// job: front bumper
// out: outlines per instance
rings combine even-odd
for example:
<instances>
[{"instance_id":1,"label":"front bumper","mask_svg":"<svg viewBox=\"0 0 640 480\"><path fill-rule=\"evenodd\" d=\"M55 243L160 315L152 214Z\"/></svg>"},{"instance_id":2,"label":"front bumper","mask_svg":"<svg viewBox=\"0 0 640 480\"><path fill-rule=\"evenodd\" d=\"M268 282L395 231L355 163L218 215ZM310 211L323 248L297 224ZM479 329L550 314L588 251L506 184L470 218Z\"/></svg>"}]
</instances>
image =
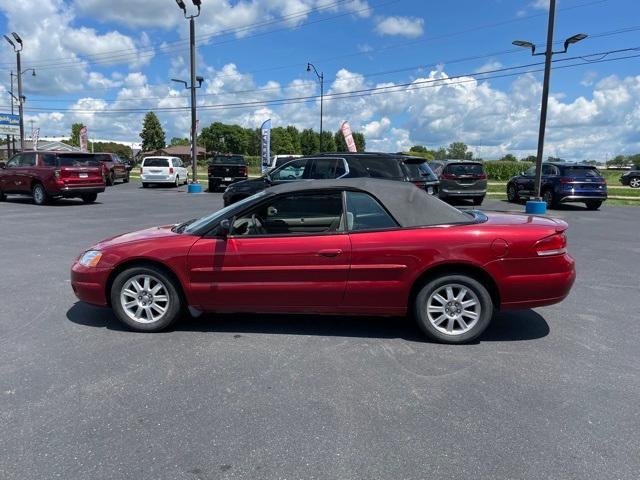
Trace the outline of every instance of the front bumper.
<instances>
[{"instance_id":1,"label":"front bumper","mask_svg":"<svg viewBox=\"0 0 640 480\"><path fill-rule=\"evenodd\" d=\"M76 297L80 300L93 305L104 306L108 305L108 300L106 296L106 286L111 269L109 268L86 267L76 262L71 269L71 285Z\"/></svg>"}]
</instances>

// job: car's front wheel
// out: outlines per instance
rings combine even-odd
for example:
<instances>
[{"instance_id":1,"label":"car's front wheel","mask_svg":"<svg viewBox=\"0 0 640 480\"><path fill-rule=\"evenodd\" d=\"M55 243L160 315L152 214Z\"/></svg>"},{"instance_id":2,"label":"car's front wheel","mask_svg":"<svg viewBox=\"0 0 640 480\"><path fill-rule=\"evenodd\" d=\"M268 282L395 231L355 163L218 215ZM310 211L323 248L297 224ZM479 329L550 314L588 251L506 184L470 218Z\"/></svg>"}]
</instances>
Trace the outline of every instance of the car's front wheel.
<instances>
[{"instance_id":1,"label":"car's front wheel","mask_svg":"<svg viewBox=\"0 0 640 480\"><path fill-rule=\"evenodd\" d=\"M509 202L514 203L515 203L519 201L519 195L517 191L516 186L512 183L508 185L507 190L507 198Z\"/></svg>"},{"instance_id":2,"label":"car's front wheel","mask_svg":"<svg viewBox=\"0 0 640 480\"><path fill-rule=\"evenodd\" d=\"M415 316L422 330L430 339L445 343L456 344L466 343L475 339L487 328L493 315L493 303L490 295L486 288L477 280L465 275L444 275L429 282L422 288L416 297L414 308Z\"/></svg>"},{"instance_id":3,"label":"car's front wheel","mask_svg":"<svg viewBox=\"0 0 640 480\"><path fill-rule=\"evenodd\" d=\"M2 201L6 200L6 196L2 190L0 190L0 201Z\"/></svg>"},{"instance_id":4,"label":"car's front wheel","mask_svg":"<svg viewBox=\"0 0 640 480\"><path fill-rule=\"evenodd\" d=\"M181 298L176 283L161 269L154 266L141 266L130 268L118 274L112 285L110 295L112 308L120 321L134 330L144 332L157 332L167 328L178 319L181 309Z\"/></svg>"},{"instance_id":5,"label":"car's front wheel","mask_svg":"<svg viewBox=\"0 0 640 480\"><path fill-rule=\"evenodd\" d=\"M550 189L548 189L543 192L542 196L542 200L546 202L547 208L555 207L556 205L556 200L553 191Z\"/></svg>"},{"instance_id":6,"label":"car's front wheel","mask_svg":"<svg viewBox=\"0 0 640 480\"><path fill-rule=\"evenodd\" d=\"M126 175L123 179L123 183L129 183L130 179L130 174L128 171Z\"/></svg>"},{"instance_id":7,"label":"car's front wheel","mask_svg":"<svg viewBox=\"0 0 640 480\"><path fill-rule=\"evenodd\" d=\"M106 178L106 185L109 186L113 186L115 182L115 180L113 172L109 172L109 173Z\"/></svg>"},{"instance_id":8,"label":"car's front wheel","mask_svg":"<svg viewBox=\"0 0 640 480\"><path fill-rule=\"evenodd\" d=\"M144 188L148 188L149 184L145 182L142 182L142 187Z\"/></svg>"},{"instance_id":9,"label":"car's front wheel","mask_svg":"<svg viewBox=\"0 0 640 480\"><path fill-rule=\"evenodd\" d=\"M629 184L631 188L640 188L640 177L634 177L630 179Z\"/></svg>"},{"instance_id":10,"label":"car's front wheel","mask_svg":"<svg viewBox=\"0 0 640 480\"><path fill-rule=\"evenodd\" d=\"M180 181L179 176L176 175L174 184L175 188L178 188L180 185Z\"/></svg>"}]
</instances>

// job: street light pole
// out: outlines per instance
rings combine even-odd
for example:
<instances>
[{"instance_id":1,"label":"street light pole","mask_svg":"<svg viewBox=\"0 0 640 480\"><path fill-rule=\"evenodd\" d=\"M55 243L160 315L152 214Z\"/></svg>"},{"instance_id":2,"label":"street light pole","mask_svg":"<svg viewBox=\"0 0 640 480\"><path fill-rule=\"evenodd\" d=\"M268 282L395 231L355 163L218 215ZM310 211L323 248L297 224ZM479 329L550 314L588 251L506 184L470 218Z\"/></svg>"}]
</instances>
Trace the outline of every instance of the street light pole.
<instances>
[{"instance_id":1,"label":"street light pole","mask_svg":"<svg viewBox=\"0 0 640 480\"><path fill-rule=\"evenodd\" d=\"M18 45L17 45L6 35L3 36L13 48L16 54L18 84L19 121L20 135L21 152L24 150L24 133L23 110L23 97L22 82L21 59L21 52L23 48L23 43L21 37L16 32L12 32L12 35Z\"/></svg>"},{"instance_id":2,"label":"street light pole","mask_svg":"<svg viewBox=\"0 0 640 480\"><path fill-rule=\"evenodd\" d=\"M320 100L320 142L319 146L321 154L323 151L323 92L324 74L318 72L316 68L312 63L307 63L307 72L310 72L312 68L314 72L319 80L320 84L321 93Z\"/></svg>"},{"instance_id":3,"label":"street light pole","mask_svg":"<svg viewBox=\"0 0 640 480\"><path fill-rule=\"evenodd\" d=\"M556 7L556 0L550 0L548 23L546 47L544 52L536 53L536 46L532 42L517 40L511 43L517 46L526 48L530 48L533 56L545 55L545 63L539 131L536 161L535 188L534 189L535 197L533 202L527 204L527 213L531 209L531 213L544 213L546 210L546 205L542 205L541 198L541 192L542 168L548 106L552 60L553 55L567 52L569 45L576 43L588 37L582 33L574 35L565 40L563 50L554 52L553 49L554 30Z\"/></svg>"},{"instance_id":4,"label":"street light pole","mask_svg":"<svg viewBox=\"0 0 640 480\"><path fill-rule=\"evenodd\" d=\"M191 113L191 150L192 172L192 184L198 184L197 169L197 112L196 89L196 72L196 56L195 33L195 18L200 15L201 7L201 0L192 0L192 2L197 8L197 14L192 15L188 15L186 11L186 6L183 0L176 0L178 7L182 9L184 14L185 18L189 20L190 36L190 87ZM189 188L189 192L198 192L202 189L195 186ZM200 79L200 87L202 82Z\"/></svg>"}]
</instances>

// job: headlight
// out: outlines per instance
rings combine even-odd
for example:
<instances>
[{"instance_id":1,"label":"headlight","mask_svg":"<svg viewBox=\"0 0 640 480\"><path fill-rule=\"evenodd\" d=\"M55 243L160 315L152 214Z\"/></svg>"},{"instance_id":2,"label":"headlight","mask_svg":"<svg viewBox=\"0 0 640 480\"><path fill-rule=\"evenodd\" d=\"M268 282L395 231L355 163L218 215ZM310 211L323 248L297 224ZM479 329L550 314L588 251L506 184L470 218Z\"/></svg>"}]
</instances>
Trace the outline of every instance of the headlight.
<instances>
[{"instance_id":1,"label":"headlight","mask_svg":"<svg viewBox=\"0 0 640 480\"><path fill-rule=\"evenodd\" d=\"M96 267L99 262L102 256L102 252L95 250L91 250L86 252L80 257L79 262L81 265L89 267Z\"/></svg>"}]
</instances>

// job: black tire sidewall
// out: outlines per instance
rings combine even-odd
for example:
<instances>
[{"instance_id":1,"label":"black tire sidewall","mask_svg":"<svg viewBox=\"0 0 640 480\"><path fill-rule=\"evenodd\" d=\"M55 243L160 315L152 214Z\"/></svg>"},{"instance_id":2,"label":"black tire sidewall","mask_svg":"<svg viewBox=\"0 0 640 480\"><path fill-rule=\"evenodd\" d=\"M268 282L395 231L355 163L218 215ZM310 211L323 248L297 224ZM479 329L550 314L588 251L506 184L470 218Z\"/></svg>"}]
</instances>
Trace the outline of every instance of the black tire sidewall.
<instances>
[{"instance_id":1,"label":"black tire sidewall","mask_svg":"<svg viewBox=\"0 0 640 480\"><path fill-rule=\"evenodd\" d=\"M174 280L161 269L153 266L138 266L127 269L120 273L114 280L111 287L110 296L112 309L120 321L132 330L140 332L156 332L164 330L171 326L179 317L182 307L182 299ZM166 314L161 320L151 323L145 324L136 322L132 320L126 315L120 302L120 292L124 284L132 277L140 274L147 274L156 276L166 285L170 299L169 308Z\"/></svg>"},{"instance_id":2,"label":"black tire sidewall","mask_svg":"<svg viewBox=\"0 0 640 480\"><path fill-rule=\"evenodd\" d=\"M33 200L36 205L45 205L47 202L47 194L45 189L43 185L39 183L37 183L33 186L32 190L32 194ZM38 202L36 194L35 194L37 189L41 189L42 191L42 201Z\"/></svg>"},{"instance_id":3,"label":"black tire sidewall","mask_svg":"<svg viewBox=\"0 0 640 480\"><path fill-rule=\"evenodd\" d=\"M543 191L542 195L543 199L547 204L547 208L554 207L556 204L554 192L551 189L547 189ZM544 198L546 194L550 194L550 201L548 201Z\"/></svg>"},{"instance_id":4,"label":"black tire sidewall","mask_svg":"<svg viewBox=\"0 0 640 480\"><path fill-rule=\"evenodd\" d=\"M518 194L516 188L514 184L509 184L507 187L507 197L509 202L517 202L518 200ZM509 193L511 189L513 192L512 197Z\"/></svg>"},{"instance_id":5,"label":"black tire sidewall","mask_svg":"<svg viewBox=\"0 0 640 480\"><path fill-rule=\"evenodd\" d=\"M488 326L492 318L494 309L492 300L488 291L480 282L473 278L465 275L458 275L452 274L442 276L434 279L425 284L419 292L415 299L414 306L414 315L421 329L429 339L442 343L459 344L470 342L474 340L481 335ZM432 325L427 316L426 311L426 303L430 295L436 290L446 284L458 284L463 285L473 291L479 299L481 306L481 313L480 318L474 327L470 330L460 335L452 336L441 333Z\"/></svg>"},{"instance_id":6,"label":"black tire sidewall","mask_svg":"<svg viewBox=\"0 0 640 480\"><path fill-rule=\"evenodd\" d=\"M86 203L92 203L96 201L98 196L95 192L94 194L88 194L82 195L81 199Z\"/></svg>"}]
</instances>

